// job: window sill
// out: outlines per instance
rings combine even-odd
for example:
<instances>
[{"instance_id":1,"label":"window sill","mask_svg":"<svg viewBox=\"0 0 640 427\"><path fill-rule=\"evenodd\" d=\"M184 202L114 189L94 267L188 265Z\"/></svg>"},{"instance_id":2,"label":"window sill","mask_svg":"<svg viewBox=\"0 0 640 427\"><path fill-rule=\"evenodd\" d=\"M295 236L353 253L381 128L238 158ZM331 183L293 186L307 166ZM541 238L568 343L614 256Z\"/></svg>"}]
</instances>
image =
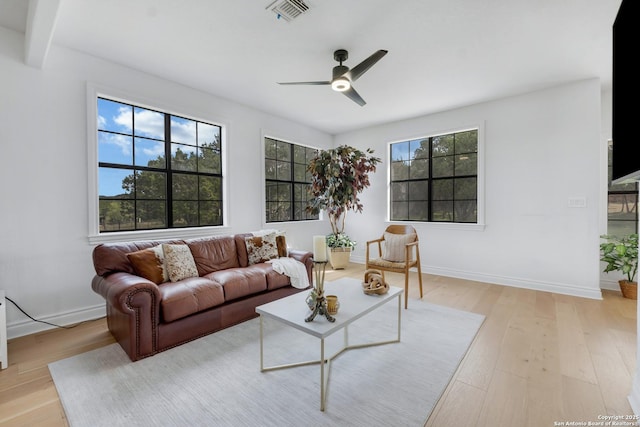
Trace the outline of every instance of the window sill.
<instances>
[{"instance_id":1,"label":"window sill","mask_svg":"<svg viewBox=\"0 0 640 427\"><path fill-rule=\"evenodd\" d=\"M481 232L485 230L486 224L457 223L439 222L430 222L408 221L386 221L387 224L400 224L411 225L417 228L421 228L435 230L445 230L468 231L472 231Z\"/></svg>"},{"instance_id":2,"label":"window sill","mask_svg":"<svg viewBox=\"0 0 640 427\"><path fill-rule=\"evenodd\" d=\"M224 226L206 227L184 228L172 229L131 231L102 233L89 235L88 240L90 244L95 245L102 243L150 240L183 239L202 237L218 234L221 234L230 230L230 227Z\"/></svg>"}]
</instances>

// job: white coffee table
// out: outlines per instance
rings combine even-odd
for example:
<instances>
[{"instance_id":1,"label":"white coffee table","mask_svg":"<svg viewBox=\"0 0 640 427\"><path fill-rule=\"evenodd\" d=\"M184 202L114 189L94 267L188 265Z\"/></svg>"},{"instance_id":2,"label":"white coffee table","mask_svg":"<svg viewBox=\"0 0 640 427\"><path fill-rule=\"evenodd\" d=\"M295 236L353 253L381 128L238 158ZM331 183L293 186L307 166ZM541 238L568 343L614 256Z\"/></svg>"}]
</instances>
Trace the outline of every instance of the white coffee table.
<instances>
[{"instance_id":1,"label":"white coffee table","mask_svg":"<svg viewBox=\"0 0 640 427\"><path fill-rule=\"evenodd\" d=\"M320 364L320 410L325 411L326 388L328 380L328 374L325 382L325 363L330 368L330 362L340 354L347 350L400 342L401 334L401 297L403 289L395 287L391 287L388 293L381 295L366 295L362 290L361 283L355 279L344 278L331 282L325 282L325 295L338 295L340 306L334 322L329 322L324 316L317 316L312 322L304 322L310 312L305 300L309 292L304 291L257 307L256 311L260 316L260 366L261 372L308 365L313 364ZM264 367L264 357L263 320L266 316L320 339L320 359L315 360ZM394 299L396 297L398 305L397 328L397 338L385 341L381 341L363 344L350 345L348 338L348 326L365 315ZM325 358L325 339L339 330L344 330L344 345L334 354Z\"/></svg>"}]
</instances>

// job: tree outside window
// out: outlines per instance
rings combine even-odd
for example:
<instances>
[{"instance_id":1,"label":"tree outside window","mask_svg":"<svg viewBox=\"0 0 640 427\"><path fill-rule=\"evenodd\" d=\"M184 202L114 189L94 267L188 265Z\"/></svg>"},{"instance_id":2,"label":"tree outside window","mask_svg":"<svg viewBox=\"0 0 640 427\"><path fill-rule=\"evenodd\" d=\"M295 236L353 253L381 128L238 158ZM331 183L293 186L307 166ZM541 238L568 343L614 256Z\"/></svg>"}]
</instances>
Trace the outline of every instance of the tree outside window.
<instances>
[{"instance_id":1,"label":"tree outside window","mask_svg":"<svg viewBox=\"0 0 640 427\"><path fill-rule=\"evenodd\" d=\"M390 220L395 221L445 222L460 223L477 223L477 209L478 129L459 132L394 143L390 144L391 171L390 192Z\"/></svg>"},{"instance_id":2,"label":"tree outside window","mask_svg":"<svg viewBox=\"0 0 640 427\"><path fill-rule=\"evenodd\" d=\"M612 184L612 142L609 140L608 147L608 213L607 234L622 237L638 232L638 182L622 184Z\"/></svg>"},{"instance_id":3,"label":"tree outside window","mask_svg":"<svg viewBox=\"0 0 640 427\"><path fill-rule=\"evenodd\" d=\"M97 98L99 208L100 232L140 230L223 225L222 177L221 126L181 117L105 98Z\"/></svg>"},{"instance_id":4,"label":"tree outside window","mask_svg":"<svg viewBox=\"0 0 640 427\"><path fill-rule=\"evenodd\" d=\"M309 196L308 191L311 180L311 175L307 170L307 166L316 153L316 149L271 138L265 137L264 141L265 147L265 206L266 222L302 221L318 219L318 215L311 214L306 211L307 201Z\"/></svg>"}]
</instances>

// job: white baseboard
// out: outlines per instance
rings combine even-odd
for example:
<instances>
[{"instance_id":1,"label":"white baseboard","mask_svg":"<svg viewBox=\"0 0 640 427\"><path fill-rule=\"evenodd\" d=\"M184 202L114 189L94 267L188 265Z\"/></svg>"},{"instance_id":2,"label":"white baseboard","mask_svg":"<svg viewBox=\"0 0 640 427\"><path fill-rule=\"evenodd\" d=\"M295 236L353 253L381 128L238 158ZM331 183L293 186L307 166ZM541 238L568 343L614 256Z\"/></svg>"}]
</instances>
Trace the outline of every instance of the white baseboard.
<instances>
[{"instance_id":1,"label":"white baseboard","mask_svg":"<svg viewBox=\"0 0 640 427\"><path fill-rule=\"evenodd\" d=\"M602 299L602 294L600 289L596 289L577 286L569 284L535 281L527 279L493 275L443 268L422 266L422 273L463 279L501 285L555 293L560 294L582 297L592 299ZM365 264L365 257L356 257L352 256L351 261L355 263ZM616 282L616 287L612 290L619 289Z\"/></svg>"},{"instance_id":2,"label":"white baseboard","mask_svg":"<svg viewBox=\"0 0 640 427\"><path fill-rule=\"evenodd\" d=\"M106 311L105 304L98 304L98 305L48 316L37 319L58 325L65 326L74 324L85 321L93 320L106 316ZM34 321L27 318L24 320L17 321L7 324L7 338L11 339L56 328L54 326Z\"/></svg>"}]
</instances>

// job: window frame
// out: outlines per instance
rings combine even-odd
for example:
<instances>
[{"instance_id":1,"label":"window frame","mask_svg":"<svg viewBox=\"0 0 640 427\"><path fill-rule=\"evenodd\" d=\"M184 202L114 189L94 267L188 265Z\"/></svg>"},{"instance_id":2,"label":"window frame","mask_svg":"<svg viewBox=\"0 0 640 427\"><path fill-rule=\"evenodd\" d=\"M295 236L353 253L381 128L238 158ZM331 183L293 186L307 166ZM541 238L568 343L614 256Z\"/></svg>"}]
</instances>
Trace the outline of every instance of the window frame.
<instances>
[{"instance_id":1,"label":"window frame","mask_svg":"<svg viewBox=\"0 0 640 427\"><path fill-rule=\"evenodd\" d=\"M90 244L95 244L116 241L124 241L197 237L222 232L228 228L228 196L227 161L228 157L227 148L227 140L228 126L227 121L209 118L202 118L203 113L195 113L192 109L180 107L178 112L175 105L169 106L159 100L150 100L130 93L88 82L86 95L87 107L87 130L88 180L88 239ZM135 106L186 119L215 125L220 127L221 144L222 212L223 224L211 226L178 227L138 230L116 231L101 232L99 218L99 183L98 132L97 119L98 109L97 105L98 97Z\"/></svg>"},{"instance_id":2,"label":"window frame","mask_svg":"<svg viewBox=\"0 0 640 427\"><path fill-rule=\"evenodd\" d=\"M484 231L485 227L485 162L484 158L485 148L485 126L483 121L476 124L472 124L451 128L443 129L416 135L412 135L390 141L386 145L386 155L388 160L387 171L387 192L386 215L386 222L390 223L407 224L429 229L456 230ZM431 138L439 136L471 131L472 130L477 130L477 178L476 182L477 200L477 213L476 222L472 223L442 222L406 220L395 220L391 219L392 202L391 185L392 164L391 149L392 144L415 140Z\"/></svg>"},{"instance_id":3,"label":"window frame","mask_svg":"<svg viewBox=\"0 0 640 427\"><path fill-rule=\"evenodd\" d=\"M614 229L619 229L616 224L628 223L632 223L634 227L627 227L631 233L638 231L638 226L640 222L640 215L638 210L639 198L638 192L640 185L637 181L630 182L623 184L612 184L612 146L613 142L610 138L607 142L607 189L606 224L607 234L617 235L622 238ZM630 202L626 202L626 196L630 196L636 200L632 202L635 206L635 219L613 219L610 211L612 203L611 196L621 196L625 197L626 206Z\"/></svg>"},{"instance_id":4,"label":"window frame","mask_svg":"<svg viewBox=\"0 0 640 427\"><path fill-rule=\"evenodd\" d=\"M266 185L268 180L266 172L266 150L265 143L266 139L270 139L281 142L317 151L322 149L310 145L298 143L287 139L278 137L268 132L263 132L261 140L262 160L262 205L263 209L262 220L263 226L268 227L272 227L278 224L300 224L322 220L322 213L318 214L318 218L299 219L299 220L294 219L283 221L268 221L267 214L267 200ZM293 185L300 182L295 181L294 168L293 169L294 157L292 154L291 159L291 181L281 181L284 182L292 183L292 203L296 203Z\"/></svg>"}]
</instances>

